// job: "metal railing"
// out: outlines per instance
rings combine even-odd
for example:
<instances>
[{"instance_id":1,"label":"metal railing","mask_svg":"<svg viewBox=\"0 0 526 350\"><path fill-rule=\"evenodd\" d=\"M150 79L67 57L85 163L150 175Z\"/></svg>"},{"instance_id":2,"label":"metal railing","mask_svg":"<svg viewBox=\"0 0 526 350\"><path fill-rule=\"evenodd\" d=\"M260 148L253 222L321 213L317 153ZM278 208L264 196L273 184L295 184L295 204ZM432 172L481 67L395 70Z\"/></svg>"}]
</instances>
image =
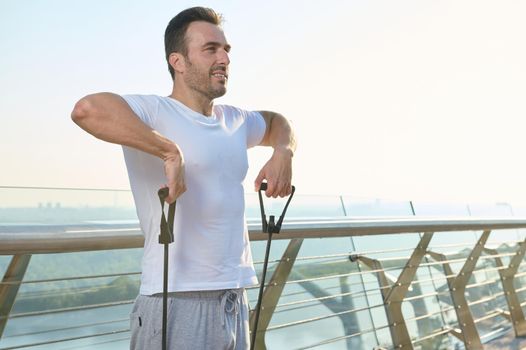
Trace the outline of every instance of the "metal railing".
<instances>
[{"instance_id":1,"label":"metal railing","mask_svg":"<svg viewBox=\"0 0 526 350\"><path fill-rule=\"evenodd\" d=\"M284 243L274 251L283 251L280 257L273 256L269 272L272 276L265 287L260 324L256 340L258 349L271 348L285 332L305 333L319 331L323 334L290 344L286 348L305 349L331 347L337 344L346 349L370 349L376 346L394 349L437 348L452 336L467 349L482 349L483 341L511 327L517 336L526 336L526 324L522 308L526 303L523 293L526 289L520 281L526 274L519 269L526 252L526 242L518 239L503 241L498 239L503 231L526 228L526 218L409 218L291 220L284 224L282 233L273 238ZM129 308L133 298L25 312L11 312L20 287L24 285L87 279L102 280L126 276L137 277L141 272L117 273L28 280L23 280L32 255L41 254L142 248L143 238L138 228L131 224L107 229L94 225L69 225L42 232L18 232L12 235L0 234L0 255L12 256L0 287L0 336L8 322L59 313L86 312L90 310L124 306ZM124 317L33 331L27 330L3 338L10 339L45 333L63 333L60 337L40 342L19 342L15 345L0 346L2 350L34 347L90 338L102 339L97 343L127 341L128 328ZM387 249L350 249L346 252L299 255L305 242L340 242L343 238L376 236L380 239L410 237L409 245ZM454 235L471 235L473 231L481 233L475 242L432 244L435 237ZM81 329L102 327L106 325L114 325L111 330L73 336L63 336L64 332ZM249 231L253 244L266 239L257 223L249 223ZM323 335L325 323L341 327L339 334ZM248 288L251 305L255 304L255 287ZM81 293L80 289L64 292ZM41 298L45 295L40 293L36 297ZM256 261L258 269L262 262Z\"/></svg>"}]
</instances>

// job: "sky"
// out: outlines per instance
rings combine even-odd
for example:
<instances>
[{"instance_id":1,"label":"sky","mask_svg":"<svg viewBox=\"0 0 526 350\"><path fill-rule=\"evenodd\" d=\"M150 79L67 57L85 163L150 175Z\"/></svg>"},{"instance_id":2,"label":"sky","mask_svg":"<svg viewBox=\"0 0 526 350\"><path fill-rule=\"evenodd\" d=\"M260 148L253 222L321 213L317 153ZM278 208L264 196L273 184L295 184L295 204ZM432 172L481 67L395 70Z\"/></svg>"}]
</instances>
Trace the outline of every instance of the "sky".
<instances>
[{"instance_id":1,"label":"sky","mask_svg":"<svg viewBox=\"0 0 526 350\"><path fill-rule=\"evenodd\" d=\"M172 83L164 59L163 37L166 24L179 10L198 5L212 7L225 16L224 30L232 48L228 93L217 101L251 110L273 110L292 120L299 146L294 157L294 182L300 194L341 194L372 198L442 201L526 203L524 140L526 108L526 1L401 0L355 1L132 1L0 0L0 185L127 189L129 185L121 148L92 138L72 122L69 115L76 101L87 94L101 91L169 95ZM272 152L267 148L249 150L250 168L247 178L247 193L257 174Z\"/></svg>"}]
</instances>

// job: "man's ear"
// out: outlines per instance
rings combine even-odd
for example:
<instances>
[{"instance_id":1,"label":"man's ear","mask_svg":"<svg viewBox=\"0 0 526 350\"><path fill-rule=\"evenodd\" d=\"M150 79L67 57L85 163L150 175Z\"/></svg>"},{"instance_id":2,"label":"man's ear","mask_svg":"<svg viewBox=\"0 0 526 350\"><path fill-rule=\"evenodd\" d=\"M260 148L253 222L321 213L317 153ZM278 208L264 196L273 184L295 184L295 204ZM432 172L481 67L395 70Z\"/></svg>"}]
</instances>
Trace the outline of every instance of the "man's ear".
<instances>
[{"instance_id":1,"label":"man's ear","mask_svg":"<svg viewBox=\"0 0 526 350\"><path fill-rule=\"evenodd\" d=\"M185 68L185 57L181 54L177 52L172 52L169 56L168 60L170 65L174 70L176 72L180 73L184 72Z\"/></svg>"}]
</instances>

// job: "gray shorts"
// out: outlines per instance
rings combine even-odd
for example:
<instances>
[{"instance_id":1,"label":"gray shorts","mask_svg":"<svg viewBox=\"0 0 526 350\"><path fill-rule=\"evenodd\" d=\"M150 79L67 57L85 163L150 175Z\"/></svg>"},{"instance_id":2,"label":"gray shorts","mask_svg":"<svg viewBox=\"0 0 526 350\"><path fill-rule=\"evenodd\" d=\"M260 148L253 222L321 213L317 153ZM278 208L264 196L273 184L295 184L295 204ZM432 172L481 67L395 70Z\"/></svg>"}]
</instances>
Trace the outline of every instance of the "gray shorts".
<instances>
[{"instance_id":1,"label":"gray shorts","mask_svg":"<svg viewBox=\"0 0 526 350\"><path fill-rule=\"evenodd\" d=\"M197 350L244 350L249 349L249 331L247 295L244 289L180 292L168 293L168 324L167 331L168 349L184 350L188 349ZM156 294L152 296L139 295L136 300L130 318L131 339L130 350L160 350L162 346L162 294Z\"/></svg>"}]
</instances>

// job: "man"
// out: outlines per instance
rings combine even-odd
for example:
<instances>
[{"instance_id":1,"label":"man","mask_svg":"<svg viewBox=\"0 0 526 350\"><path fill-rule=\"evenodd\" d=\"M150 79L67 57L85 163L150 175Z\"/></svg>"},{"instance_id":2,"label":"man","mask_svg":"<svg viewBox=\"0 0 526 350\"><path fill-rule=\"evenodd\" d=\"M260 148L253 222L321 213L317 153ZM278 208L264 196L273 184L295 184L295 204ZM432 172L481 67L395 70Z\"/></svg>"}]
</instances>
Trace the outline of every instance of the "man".
<instances>
[{"instance_id":1,"label":"man","mask_svg":"<svg viewBox=\"0 0 526 350\"><path fill-rule=\"evenodd\" d=\"M279 114L270 112L251 112L230 106L214 106L214 99L225 94L228 80L230 47L221 28L221 17L210 8L194 7L181 12L170 21L165 32L166 57L173 80L171 96L136 95L120 96L107 92L86 96L77 103L71 117L79 126L99 139L123 145L123 149L132 191L145 240L140 291L131 315L131 349L159 349L161 344L162 286L162 246L157 242L161 210L156 191L166 185L169 189L168 203L177 200L174 234L174 244L170 245L169 260L168 349L245 349L249 348L248 309L245 287L257 284L244 217L244 191L242 183L248 169L247 148L257 145L273 146L275 152L254 181L257 190L264 179L268 182L267 197L288 196L291 191L292 157L295 149L294 135L287 120Z\"/></svg>"}]
</instances>

